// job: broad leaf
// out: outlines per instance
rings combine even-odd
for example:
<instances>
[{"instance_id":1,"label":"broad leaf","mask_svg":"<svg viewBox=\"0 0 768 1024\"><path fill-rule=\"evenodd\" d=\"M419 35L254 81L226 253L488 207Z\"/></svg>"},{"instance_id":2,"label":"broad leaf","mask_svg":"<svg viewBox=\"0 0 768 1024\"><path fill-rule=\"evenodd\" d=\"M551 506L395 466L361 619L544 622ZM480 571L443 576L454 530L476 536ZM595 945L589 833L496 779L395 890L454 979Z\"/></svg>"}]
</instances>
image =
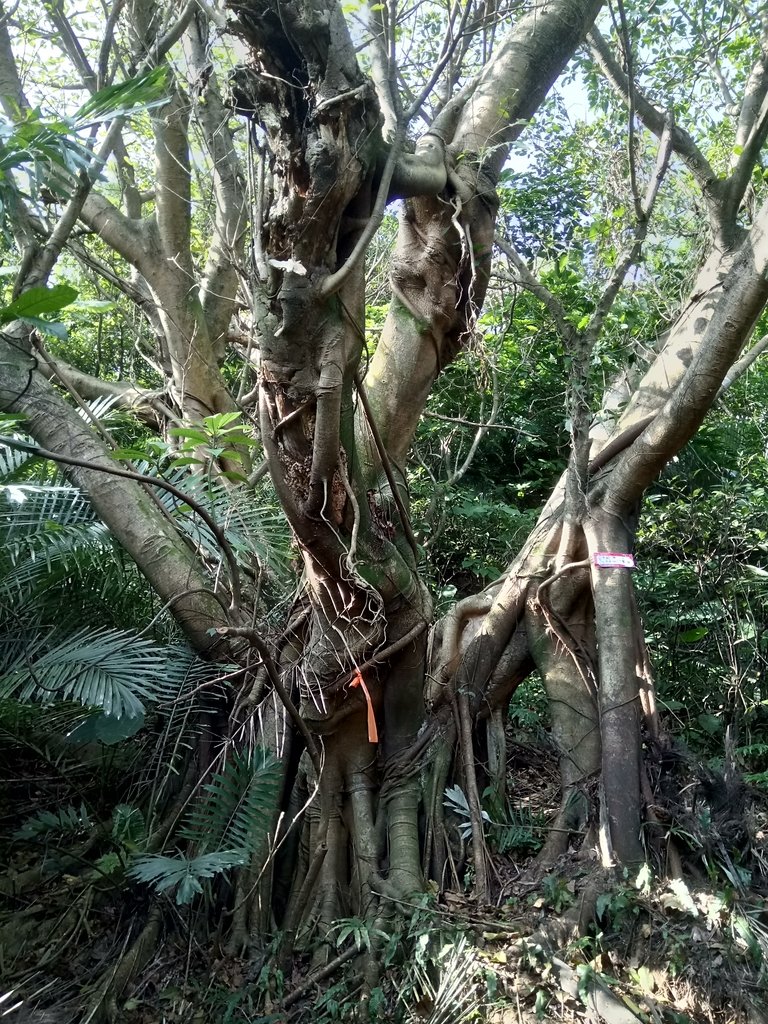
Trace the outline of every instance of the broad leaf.
<instances>
[{"instance_id":1,"label":"broad leaf","mask_svg":"<svg viewBox=\"0 0 768 1024\"><path fill-rule=\"evenodd\" d=\"M0 323L5 324L17 319L39 318L43 314L59 311L74 302L78 295L78 290L68 285L57 285L52 287L42 286L31 288L22 294L8 305L0 309Z\"/></svg>"}]
</instances>

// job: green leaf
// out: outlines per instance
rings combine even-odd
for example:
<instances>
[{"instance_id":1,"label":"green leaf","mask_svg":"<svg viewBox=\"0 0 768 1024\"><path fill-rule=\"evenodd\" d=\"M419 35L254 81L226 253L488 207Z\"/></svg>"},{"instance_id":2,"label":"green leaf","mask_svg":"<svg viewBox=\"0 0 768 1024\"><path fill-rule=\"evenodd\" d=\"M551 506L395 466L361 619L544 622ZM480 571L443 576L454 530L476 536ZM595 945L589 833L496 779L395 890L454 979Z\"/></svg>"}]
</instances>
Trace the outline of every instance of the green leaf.
<instances>
[{"instance_id":1,"label":"green leaf","mask_svg":"<svg viewBox=\"0 0 768 1024\"><path fill-rule=\"evenodd\" d=\"M212 433L217 432L228 425L240 419L242 415L238 412L229 412L227 413L215 414L204 418L204 422L206 429Z\"/></svg>"},{"instance_id":2,"label":"green leaf","mask_svg":"<svg viewBox=\"0 0 768 1024\"><path fill-rule=\"evenodd\" d=\"M717 735L723 728L723 721L718 717L708 713L702 713L697 716L697 721L701 728L710 735Z\"/></svg>"},{"instance_id":3,"label":"green leaf","mask_svg":"<svg viewBox=\"0 0 768 1024\"><path fill-rule=\"evenodd\" d=\"M101 872L106 875L111 875L120 871L123 865L119 855L115 852L108 852L100 857L95 863L95 867Z\"/></svg>"},{"instance_id":4,"label":"green leaf","mask_svg":"<svg viewBox=\"0 0 768 1024\"><path fill-rule=\"evenodd\" d=\"M95 312L100 313L107 312L117 308L117 304L111 300L93 299L95 300L79 300L73 303L70 307L70 312L81 312L90 314Z\"/></svg>"},{"instance_id":5,"label":"green leaf","mask_svg":"<svg viewBox=\"0 0 768 1024\"><path fill-rule=\"evenodd\" d=\"M81 744L92 742L100 742L107 746L113 745L133 736L144 726L145 716L143 712L133 716L125 716L121 718L101 712L90 715L71 732L67 736L68 743Z\"/></svg>"},{"instance_id":6,"label":"green leaf","mask_svg":"<svg viewBox=\"0 0 768 1024\"><path fill-rule=\"evenodd\" d=\"M132 846L143 845L147 838L144 817L141 811L136 807L125 804L119 804L114 808L112 820L112 837L123 846Z\"/></svg>"},{"instance_id":7,"label":"green leaf","mask_svg":"<svg viewBox=\"0 0 768 1024\"><path fill-rule=\"evenodd\" d=\"M188 439L198 442L202 444L207 444L210 440L210 436L204 431L199 428L191 427L173 427L168 432L170 436Z\"/></svg>"},{"instance_id":8,"label":"green leaf","mask_svg":"<svg viewBox=\"0 0 768 1024\"><path fill-rule=\"evenodd\" d=\"M609 892L602 892L597 898L595 906L597 920L601 920L604 916L606 911L610 908L612 901L612 894Z\"/></svg>"},{"instance_id":9,"label":"green leaf","mask_svg":"<svg viewBox=\"0 0 768 1024\"><path fill-rule=\"evenodd\" d=\"M68 337L68 331L66 326L59 322L49 321L34 317L20 317L22 321L32 326L41 333L58 339L64 342Z\"/></svg>"},{"instance_id":10,"label":"green leaf","mask_svg":"<svg viewBox=\"0 0 768 1024\"><path fill-rule=\"evenodd\" d=\"M709 629L707 627L699 626L686 631L680 634L679 637L680 641L686 643L694 643L700 640L709 633Z\"/></svg>"},{"instance_id":11,"label":"green leaf","mask_svg":"<svg viewBox=\"0 0 768 1024\"><path fill-rule=\"evenodd\" d=\"M79 293L76 289L68 285L58 285L53 287L41 286L30 288L11 303L0 310L0 324L9 323L17 319L23 319L36 318L43 314L59 311L74 302Z\"/></svg>"},{"instance_id":12,"label":"green leaf","mask_svg":"<svg viewBox=\"0 0 768 1024\"><path fill-rule=\"evenodd\" d=\"M635 973L638 984L644 993L651 994L655 989L656 985L656 981L651 971L645 966L640 966Z\"/></svg>"}]
</instances>

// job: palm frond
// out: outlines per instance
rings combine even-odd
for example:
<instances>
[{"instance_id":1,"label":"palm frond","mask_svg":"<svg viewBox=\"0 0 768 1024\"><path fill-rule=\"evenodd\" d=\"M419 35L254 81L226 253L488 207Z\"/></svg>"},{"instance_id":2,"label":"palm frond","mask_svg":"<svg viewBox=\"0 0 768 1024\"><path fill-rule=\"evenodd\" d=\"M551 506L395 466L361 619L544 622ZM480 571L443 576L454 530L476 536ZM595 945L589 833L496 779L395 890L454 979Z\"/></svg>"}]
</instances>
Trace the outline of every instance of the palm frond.
<instances>
[{"instance_id":1,"label":"palm frond","mask_svg":"<svg viewBox=\"0 0 768 1024\"><path fill-rule=\"evenodd\" d=\"M20 484L0 486L0 567L3 571L0 592L11 596L17 601L62 577L91 566L95 559L103 561L104 553L114 546L106 528L96 517L87 499L77 488Z\"/></svg>"},{"instance_id":2,"label":"palm frond","mask_svg":"<svg viewBox=\"0 0 768 1024\"><path fill-rule=\"evenodd\" d=\"M7 538L19 535L26 536L43 532L50 529L52 525L62 527L95 521L96 517L86 496L77 488L70 486L44 485L32 483L13 484L13 494L9 485L0 486L0 527Z\"/></svg>"},{"instance_id":3,"label":"palm frond","mask_svg":"<svg viewBox=\"0 0 768 1024\"><path fill-rule=\"evenodd\" d=\"M19 544L10 543L6 548L6 554L11 562L0 583L0 593L12 595L18 600L27 599L36 593L74 575L82 576L99 564L103 566L105 553L114 547L107 528L102 524L95 522L75 527L62 527L28 539Z\"/></svg>"},{"instance_id":4,"label":"palm frond","mask_svg":"<svg viewBox=\"0 0 768 1024\"><path fill-rule=\"evenodd\" d=\"M436 956L433 966L439 973L438 985L434 985L424 964L417 961L414 965L415 990L419 997L418 1006L431 1005L431 1011L427 1018L418 1010L408 1009L409 1021L426 1020L426 1024L460 1024L478 1017L480 1002L474 977L477 966L476 958L472 950L467 948L466 938L462 935L458 940L447 945Z\"/></svg>"},{"instance_id":5,"label":"palm frond","mask_svg":"<svg viewBox=\"0 0 768 1024\"><path fill-rule=\"evenodd\" d=\"M155 709L155 739L143 759L138 785L151 791L152 795L147 812L148 821L154 826L154 812L163 806L170 790L175 788L179 771L183 773L185 763L196 743L201 725L200 716L191 712L199 706L200 687L205 686L206 693L211 693L217 677L229 676L237 666L202 661L185 643L172 647L173 653L169 660L173 667L173 674L168 677L174 689L172 696ZM219 684L223 690L228 679Z\"/></svg>"},{"instance_id":6,"label":"palm frond","mask_svg":"<svg viewBox=\"0 0 768 1024\"><path fill-rule=\"evenodd\" d=\"M116 403L118 402L119 396L106 394L85 402L85 409L78 407L76 411L87 422L92 422L93 417L103 422L108 418L109 414L115 410Z\"/></svg>"},{"instance_id":7,"label":"palm frond","mask_svg":"<svg viewBox=\"0 0 768 1024\"><path fill-rule=\"evenodd\" d=\"M162 855L149 855L137 858L128 872L128 876L137 881L149 884L159 893L175 890L175 901L179 906L191 902L194 896L202 892L201 879L211 878L227 869L244 864L244 855L242 851L229 851L225 850L201 855L194 858L187 858L181 855L173 857Z\"/></svg>"},{"instance_id":8,"label":"palm frond","mask_svg":"<svg viewBox=\"0 0 768 1024\"><path fill-rule=\"evenodd\" d=\"M19 649L19 637L12 637L9 642L0 642L0 697L37 701L43 703L54 701L75 701L85 706L99 708L106 714L119 719L124 716L136 718L145 712L142 700L153 701L164 699L170 693L169 651L141 637L133 631L83 628L54 644L44 632L26 641L23 649Z\"/></svg>"},{"instance_id":9,"label":"palm frond","mask_svg":"<svg viewBox=\"0 0 768 1024\"><path fill-rule=\"evenodd\" d=\"M270 753L257 747L250 756L235 752L231 754L224 770L203 787L202 797L186 818L181 835L207 848L236 849L247 855L256 851L266 839L277 802L281 777L281 763Z\"/></svg>"},{"instance_id":10,"label":"palm frond","mask_svg":"<svg viewBox=\"0 0 768 1024\"><path fill-rule=\"evenodd\" d=\"M252 569L255 562L276 580L287 580L290 575L291 539L289 530L277 502L264 487L257 496L250 491L229 487L202 474L185 475L180 471L177 478L170 474L169 479L185 491L212 516L214 520L226 529L228 541L239 560ZM209 528L176 497L166 493L159 498L174 517L180 530L197 546L210 555L220 557L218 545Z\"/></svg>"},{"instance_id":11,"label":"palm frond","mask_svg":"<svg viewBox=\"0 0 768 1024\"><path fill-rule=\"evenodd\" d=\"M87 545L95 534L100 540L103 548L108 536L105 528L96 517L86 497L76 488L24 484L0 486L0 540L2 544L2 562L7 572L26 560L41 562L50 569L51 563L73 549L80 538Z\"/></svg>"},{"instance_id":12,"label":"palm frond","mask_svg":"<svg viewBox=\"0 0 768 1024\"><path fill-rule=\"evenodd\" d=\"M4 445L0 445L0 479L9 484L15 480L19 472L29 461L33 456L28 452L17 449Z\"/></svg>"},{"instance_id":13,"label":"palm frond","mask_svg":"<svg viewBox=\"0 0 768 1024\"><path fill-rule=\"evenodd\" d=\"M64 702L44 705L10 699L0 698L0 735L5 743L22 744L28 739L45 742L51 736L68 736L97 713L78 704Z\"/></svg>"}]
</instances>

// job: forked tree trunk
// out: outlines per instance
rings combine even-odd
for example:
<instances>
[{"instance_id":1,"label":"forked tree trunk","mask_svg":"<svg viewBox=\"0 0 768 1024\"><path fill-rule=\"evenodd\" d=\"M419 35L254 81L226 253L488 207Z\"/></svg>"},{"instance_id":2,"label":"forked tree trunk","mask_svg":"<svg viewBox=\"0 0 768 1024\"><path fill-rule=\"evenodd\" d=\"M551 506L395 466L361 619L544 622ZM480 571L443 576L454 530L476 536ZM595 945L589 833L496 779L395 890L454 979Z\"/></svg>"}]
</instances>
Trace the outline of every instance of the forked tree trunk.
<instances>
[{"instance_id":1,"label":"forked tree trunk","mask_svg":"<svg viewBox=\"0 0 768 1024\"><path fill-rule=\"evenodd\" d=\"M301 3L282 5L279 16L268 6L252 18L248 5L237 5L241 33L253 49L255 66L237 72L236 101L265 128L268 169L263 196L260 340L262 358L261 431L272 477L304 558L312 610L303 635L304 653L295 682L305 720L321 738L325 763L320 779L320 819L309 824L307 878L319 860L316 902L323 919L336 912L344 880L339 877L337 852L348 826L353 850L363 853L360 892L403 898L424 884L423 864L443 879L447 868L444 824L430 821L433 848L423 860L418 822L423 799L422 760L440 748L430 789L433 813L440 805L448 775L458 768L469 794L476 830L481 819L474 767L474 721L509 637L500 644L485 679L474 678L468 687L448 685L425 718L424 693L430 602L417 573L417 553L408 521L405 460L420 414L436 376L471 338L487 284L497 202L493 185L509 146L583 37L600 4L551 2L516 27L467 100L452 105L437 118L412 157L384 144L378 130L378 105L371 85L361 76L338 8L329 3L323 24ZM364 303L360 241L388 198L408 194L393 269L391 311L365 383L359 379ZM357 749L369 752L363 797L347 759ZM475 845L479 887L484 892L481 841ZM343 791L349 792L349 814L338 815ZM306 884L297 879L288 916Z\"/></svg>"}]
</instances>

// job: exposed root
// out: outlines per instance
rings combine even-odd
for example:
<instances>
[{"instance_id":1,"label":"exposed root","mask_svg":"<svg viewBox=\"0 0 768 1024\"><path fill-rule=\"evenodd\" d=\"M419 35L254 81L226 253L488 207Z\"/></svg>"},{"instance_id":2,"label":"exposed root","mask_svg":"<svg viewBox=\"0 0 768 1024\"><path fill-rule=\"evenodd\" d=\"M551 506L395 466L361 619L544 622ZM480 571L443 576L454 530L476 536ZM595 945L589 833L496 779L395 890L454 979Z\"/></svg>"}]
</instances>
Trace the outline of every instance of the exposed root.
<instances>
[{"instance_id":1,"label":"exposed root","mask_svg":"<svg viewBox=\"0 0 768 1024\"><path fill-rule=\"evenodd\" d=\"M95 1020L103 1020L112 1024L120 1019L122 1015L117 1002L132 981L148 963L157 946L162 920L162 913L160 907L156 905L150 909L146 924L130 948L120 958L110 972L102 991L97 998L83 1024L88 1024Z\"/></svg>"},{"instance_id":2,"label":"exposed root","mask_svg":"<svg viewBox=\"0 0 768 1024\"><path fill-rule=\"evenodd\" d=\"M426 687L425 700L428 706L436 705L440 700L450 696L452 678L457 668L461 653L461 636L470 618L486 615L491 607L492 599L490 594L483 592L460 600L448 613L441 624L441 642L435 665Z\"/></svg>"},{"instance_id":3,"label":"exposed root","mask_svg":"<svg viewBox=\"0 0 768 1024\"><path fill-rule=\"evenodd\" d=\"M532 880L537 880L553 868L558 861L567 853L573 834L586 834L586 828L590 814L590 797L583 786L573 786L563 797L560 809L555 820L549 828L547 839L526 875Z\"/></svg>"}]
</instances>

